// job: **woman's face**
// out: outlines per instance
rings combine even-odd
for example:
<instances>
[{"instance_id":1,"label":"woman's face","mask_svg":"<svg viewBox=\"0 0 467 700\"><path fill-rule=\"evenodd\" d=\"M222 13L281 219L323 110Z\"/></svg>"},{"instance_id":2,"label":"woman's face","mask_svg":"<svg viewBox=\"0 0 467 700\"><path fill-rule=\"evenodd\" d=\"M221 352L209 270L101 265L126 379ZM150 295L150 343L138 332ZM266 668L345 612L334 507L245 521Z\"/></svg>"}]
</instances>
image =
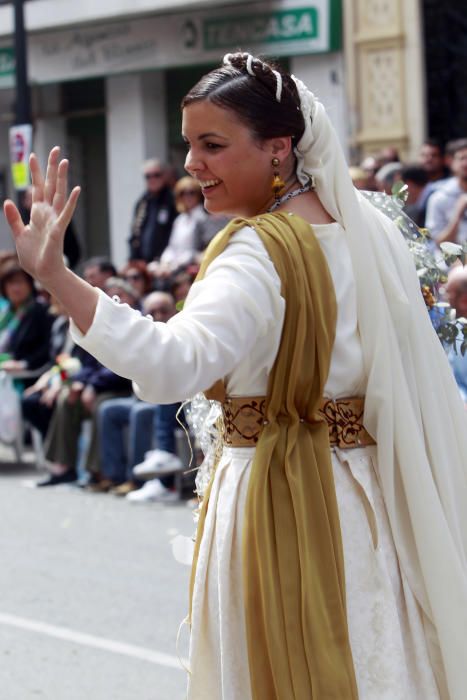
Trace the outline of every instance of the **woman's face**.
<instances>
[{"instance_id":1,"label":"woman's face","mask_svg":"<svg viewBox=\"0 0 467 700\"><path fill-rule=\"evenodd\" d=\"M189 149L184 166L191 176L200 182L205 200L205 207L209 212L237 215L252 216L265 210L272 199L271 183L273 175L271 160L274 155L271 141L259 143L248 128L239 121L234 112L219 107L207 101L199 101L191 104L183 109L182 133Z\"/></svg>"},{"instance_id":2,"label":"woman's face","mask_svg":"<svg viewBox=\"0 0 467 700\"><path fill-rule=\"evenodd\" d=\"M203 198L201 194L200 189L194 184L190 185L185 185L179 192L177 197L184 206L184 211L187 212L192 210L202 203Z\"/></svg>"},{"instance_id":3,"label":"woman's face","mask_svg":"<svg viewBox=\"0 0 467 700\"><path fill-rule=\"evenodd\" d=\"M23 304L31 297L32 293L31 286L27 278L20 272L19 272L12 275L5 283L5 294L12 307L16 308Z\"/></svg>"}]
</instances>

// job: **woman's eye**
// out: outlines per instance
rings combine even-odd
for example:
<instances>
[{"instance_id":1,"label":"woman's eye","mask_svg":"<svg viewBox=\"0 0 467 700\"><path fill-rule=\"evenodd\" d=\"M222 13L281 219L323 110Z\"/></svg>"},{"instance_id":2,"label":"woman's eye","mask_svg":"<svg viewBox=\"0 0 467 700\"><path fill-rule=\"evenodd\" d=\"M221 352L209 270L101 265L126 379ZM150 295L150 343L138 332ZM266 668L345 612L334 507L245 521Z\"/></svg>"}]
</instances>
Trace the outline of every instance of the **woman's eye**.
<instances>
[{"instance_id":1,"label":"woman's eye","mask_svg":"<svg viewBox=\"0 0 467 700\"><path fill-rule=\"evenodd\" d=\"M209 142L206 143L206 148L209 150L216 150L222 147L220 146L222 145L210 142Z\"/></svg>"}]
</instances>

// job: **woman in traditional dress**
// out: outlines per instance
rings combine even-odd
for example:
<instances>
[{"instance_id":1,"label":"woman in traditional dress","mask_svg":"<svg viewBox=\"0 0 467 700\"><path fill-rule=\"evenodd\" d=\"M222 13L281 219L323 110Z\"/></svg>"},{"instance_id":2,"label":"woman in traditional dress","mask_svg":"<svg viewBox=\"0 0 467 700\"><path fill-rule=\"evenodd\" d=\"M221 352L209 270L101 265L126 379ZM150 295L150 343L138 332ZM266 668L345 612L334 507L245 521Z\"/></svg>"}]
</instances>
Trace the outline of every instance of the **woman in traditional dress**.
<instances>
[{"instance_id":1,"label":"woman in traditional dress","mask_svg":"<svg viewBox=\"0 0 467 700\"><path fill-rule=\"evenodd\" d=\"M223 451L203 502L194 557L191 596L190 700L350 700L464 700L467 686L467 567L467 440L463 410L447 361L426 312L411 257L396 226L354 190L340 146L322 105L300 81L247 54L227 54L223 67L205 76L183 102L183 133L188 149L186 170L201 183L207 211L238 216L209 245L199 277L188 295L183 311L165 324L155 323L89 286L64 267L61 241L78 199L79 187L66 199L67 164L53 148L44 182L35 156L30 159L35 196L30 225L24 227L12 202L4 205L23 266L69 309L76 341L114 371L135 381L142 399L171 403L203 391L222 402L224 416Z\"/></svg>"}]
</instances>

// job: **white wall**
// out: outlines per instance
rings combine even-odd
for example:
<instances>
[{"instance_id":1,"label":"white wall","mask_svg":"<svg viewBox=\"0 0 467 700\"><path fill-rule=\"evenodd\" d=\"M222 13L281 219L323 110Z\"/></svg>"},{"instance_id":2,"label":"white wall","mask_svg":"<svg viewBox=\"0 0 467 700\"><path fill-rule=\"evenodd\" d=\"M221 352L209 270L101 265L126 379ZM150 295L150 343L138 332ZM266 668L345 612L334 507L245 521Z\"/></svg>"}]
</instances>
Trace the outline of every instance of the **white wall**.
<instances>
[{"instance_id":1,"label":"white wall","mask_svg":"<svg viewBox=\"0 0 467 700\"><path fill-rule=\"evenodd\" d=\"M119 266L127 260L130 223L134 204L144 190L144 182L141 171L142 161L151 157L167 158L166 107L163 72L152 72L144 74L108 77L106 81L107 123L107 143L110 239L112 261Z\"/></svg>"},{"instance_id":2,"label":"white wall","mask_svg":"<svg viewBox=\"0 0 467 700\"><path fill-rule=\"evenodd\" d=\"M341 53L332 53L293 57L290 62L291 72L301 79L324 105L337 133L346 154L348 153L348 147L349 125L346 117L347 111L344 84L343 57Z\"/></svg>"}]
</instances>

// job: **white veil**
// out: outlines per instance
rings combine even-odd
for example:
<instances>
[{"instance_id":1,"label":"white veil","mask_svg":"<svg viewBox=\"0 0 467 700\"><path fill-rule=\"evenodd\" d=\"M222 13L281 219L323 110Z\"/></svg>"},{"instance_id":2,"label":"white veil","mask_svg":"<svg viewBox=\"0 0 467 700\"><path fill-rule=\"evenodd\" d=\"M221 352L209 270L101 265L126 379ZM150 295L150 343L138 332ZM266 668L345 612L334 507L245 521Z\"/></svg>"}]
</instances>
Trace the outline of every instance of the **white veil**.
<instances>
[{"instance_id":1,"label":"white veil","mask_svg":"<svg viewBox=\"0 0 467 700\"><path fill-rule=\"evenodd\" d=\"M368 382L366 394L364 424L377 442L377 464L378 474L402 570L424 613L426 636L442 699L465 700L467 688L467 423L463 405L442 347L432 327L422 296L412 257L397 227L353 187L338 139L322 105L300 80L294 79L298 88L307 129L296 149L298 178L303 183L313 174L318 195L326 210L346 229L357 287L358 321Z\"/></svg>"}]
</instances>

